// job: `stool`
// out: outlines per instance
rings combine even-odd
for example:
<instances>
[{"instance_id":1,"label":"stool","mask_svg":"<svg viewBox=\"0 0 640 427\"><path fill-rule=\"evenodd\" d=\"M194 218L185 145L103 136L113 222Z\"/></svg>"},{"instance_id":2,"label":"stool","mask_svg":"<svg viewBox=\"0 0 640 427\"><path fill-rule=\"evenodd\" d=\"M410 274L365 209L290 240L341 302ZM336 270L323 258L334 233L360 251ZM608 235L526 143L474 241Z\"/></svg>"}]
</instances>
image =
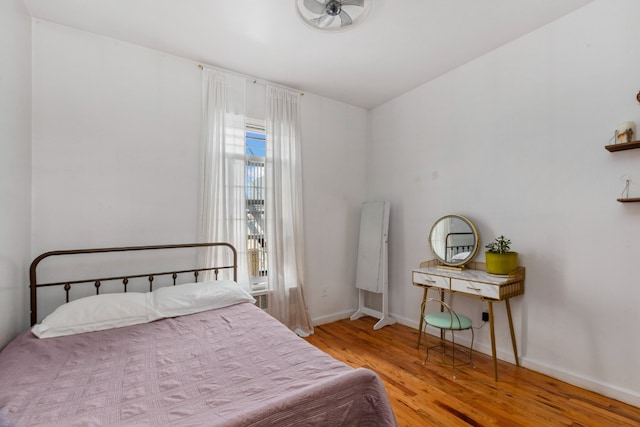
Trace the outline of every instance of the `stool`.
<instances>
[{"instance_id":1,"label":"stool","mask_svg":"<svg viewBox=\"0 0 640 427\"><path fill-rule=\"evenodd\" d=\"M461 331L470 329L472 333L471 345L469 349L469 360L459 364L460 366L470 364L472 365L472 352L474 337L474 333L471 319L466 316L458 314L445 302L434 298L429 298L425 303L434 302L440 304L443 311L427 314L423 317L425 323L441 330L441 342L437 345L427 347L425 359L423 363L426 364L429 354L430 349L438 347L442 348L443 358L448 356L446 352L445 338L445 333L447 330L451 331L452 339L451 364L453 368L453 378L456 379L456 356L455 331ZM466 350L458 349L461 352L466 353Z\"/></svg>"}]
</instances>

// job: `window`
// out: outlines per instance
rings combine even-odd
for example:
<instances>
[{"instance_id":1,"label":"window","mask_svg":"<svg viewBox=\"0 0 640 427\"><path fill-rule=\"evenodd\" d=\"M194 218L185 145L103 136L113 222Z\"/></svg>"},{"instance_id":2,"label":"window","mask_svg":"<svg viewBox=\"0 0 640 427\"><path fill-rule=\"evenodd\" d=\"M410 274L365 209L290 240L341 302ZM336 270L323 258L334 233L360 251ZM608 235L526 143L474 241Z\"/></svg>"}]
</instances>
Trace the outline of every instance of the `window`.
<instances>
[{"instance_id":1,"label":"window","mask_svg":"<svg viewBox=\"0 0 640 427\"><path fill-rule=\"evenodd\" d=\"M249 274L252 293L258 299L259 305L263 305L259 297L266 292L267 256L265 236L264 172L266 149L265 126L264 121L247 118L245 134L246 148L245 154L246 158L245 174L246 178L247 242L247 257L249 265Z\"/></svg>"}]
</instances>

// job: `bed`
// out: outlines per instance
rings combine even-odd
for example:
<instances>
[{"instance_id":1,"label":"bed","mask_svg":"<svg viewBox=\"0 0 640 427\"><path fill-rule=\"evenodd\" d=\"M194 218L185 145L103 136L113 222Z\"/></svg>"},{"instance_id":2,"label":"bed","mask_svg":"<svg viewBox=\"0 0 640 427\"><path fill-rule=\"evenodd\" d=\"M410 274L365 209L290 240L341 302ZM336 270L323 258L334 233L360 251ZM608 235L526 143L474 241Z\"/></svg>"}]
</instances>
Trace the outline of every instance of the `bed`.
<instances>
[{"instance_id":1,"label":"bed","mask_svg":"<svg viewBox=\"0 0 640 427\"><path fill-rule=\"evenodd\" d=\"M38 292L42 287L61 287L69 300L73 287L92 284L97 295L69 301L37 324L35 329L41 336L56 330L50 321L60 312L73 313L75 303L91 316L111 298L129 298L145 310L150 321L78 333L62 328L59 336L38 338L33 331L25 331L0 352L0 425L33 426L226 426L395 426L396 422L382 382L375 372L364 368L354 369L312 346L255 305L250 294L228 303L203 304L196 312L182 315L185 300L211 291L217 302L221 287L239 288L233 281L218 279L224 269L237 278L237 259L235 249L226 243L207 243L48 252L35 259L31 268L31 324L37 322ZM37 270L41 260L56 256L192 248L209 246L230 251L232 262L214 267L172 270L166 269L162 272L102 276L98 278L39 283ZM130 292L131 283L135 278L144 280L153 292ZM125 294L100 293L106 282L121 283ZM211 271L217 280L197 283L198 276L204 271ZM154 283L160 282L160 276L167 276L172 283L154 290ZM180 284L178 276L193 274L194 283ZM90 300L103 305L81 306Z\"/></svg>"}]
</instances>

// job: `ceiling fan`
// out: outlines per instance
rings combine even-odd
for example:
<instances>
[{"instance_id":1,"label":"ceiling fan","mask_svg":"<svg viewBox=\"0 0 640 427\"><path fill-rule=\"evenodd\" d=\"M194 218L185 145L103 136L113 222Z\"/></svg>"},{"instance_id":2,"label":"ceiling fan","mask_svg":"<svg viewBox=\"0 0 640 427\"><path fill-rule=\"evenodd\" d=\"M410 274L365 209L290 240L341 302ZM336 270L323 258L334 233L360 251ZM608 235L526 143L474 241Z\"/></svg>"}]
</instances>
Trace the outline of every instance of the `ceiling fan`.
<instances>
[{"instance_id":1,"label":"ceiling fan","mask_svg":"<svg viewBox=\"0 0 640 427\"><path fill-rule=\"evenodd\" d=\"M355 23L363 20L367 13L371 5L371 0L296 0L298 13L305 23L316 29L325 30L344 30L352 27Z\"/></svg>"}]
</instances>

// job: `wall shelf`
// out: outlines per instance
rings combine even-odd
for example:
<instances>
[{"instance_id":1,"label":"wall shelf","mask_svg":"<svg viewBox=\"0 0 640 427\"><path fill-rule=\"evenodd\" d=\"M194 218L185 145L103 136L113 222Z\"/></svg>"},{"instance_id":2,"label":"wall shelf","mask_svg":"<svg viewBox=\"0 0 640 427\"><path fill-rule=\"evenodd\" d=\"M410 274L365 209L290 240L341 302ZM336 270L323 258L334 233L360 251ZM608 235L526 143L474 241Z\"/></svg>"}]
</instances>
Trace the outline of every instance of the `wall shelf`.
<instances>
[{"instance_id":1,"label":"wall shelf","mask_svg":"<svg viewBox=\"0 0 640 427\"><path fill-rule=\"evenodd\" d=\"M639 202L640 202L640 198L618 198L617 201L622 203Z\"/></svg>"},{"instance_id":2,"label":"wall shelf","mask_svg":"<svg viewBox=\"0 0 640 427\"><path fill-rule=\"evenodd\" d=\"M606 145L605 147L609 152L613 152L626 150L640 148L640 141L634 141L630 142L622 143Z\"/></svg>"}]
</instances>

